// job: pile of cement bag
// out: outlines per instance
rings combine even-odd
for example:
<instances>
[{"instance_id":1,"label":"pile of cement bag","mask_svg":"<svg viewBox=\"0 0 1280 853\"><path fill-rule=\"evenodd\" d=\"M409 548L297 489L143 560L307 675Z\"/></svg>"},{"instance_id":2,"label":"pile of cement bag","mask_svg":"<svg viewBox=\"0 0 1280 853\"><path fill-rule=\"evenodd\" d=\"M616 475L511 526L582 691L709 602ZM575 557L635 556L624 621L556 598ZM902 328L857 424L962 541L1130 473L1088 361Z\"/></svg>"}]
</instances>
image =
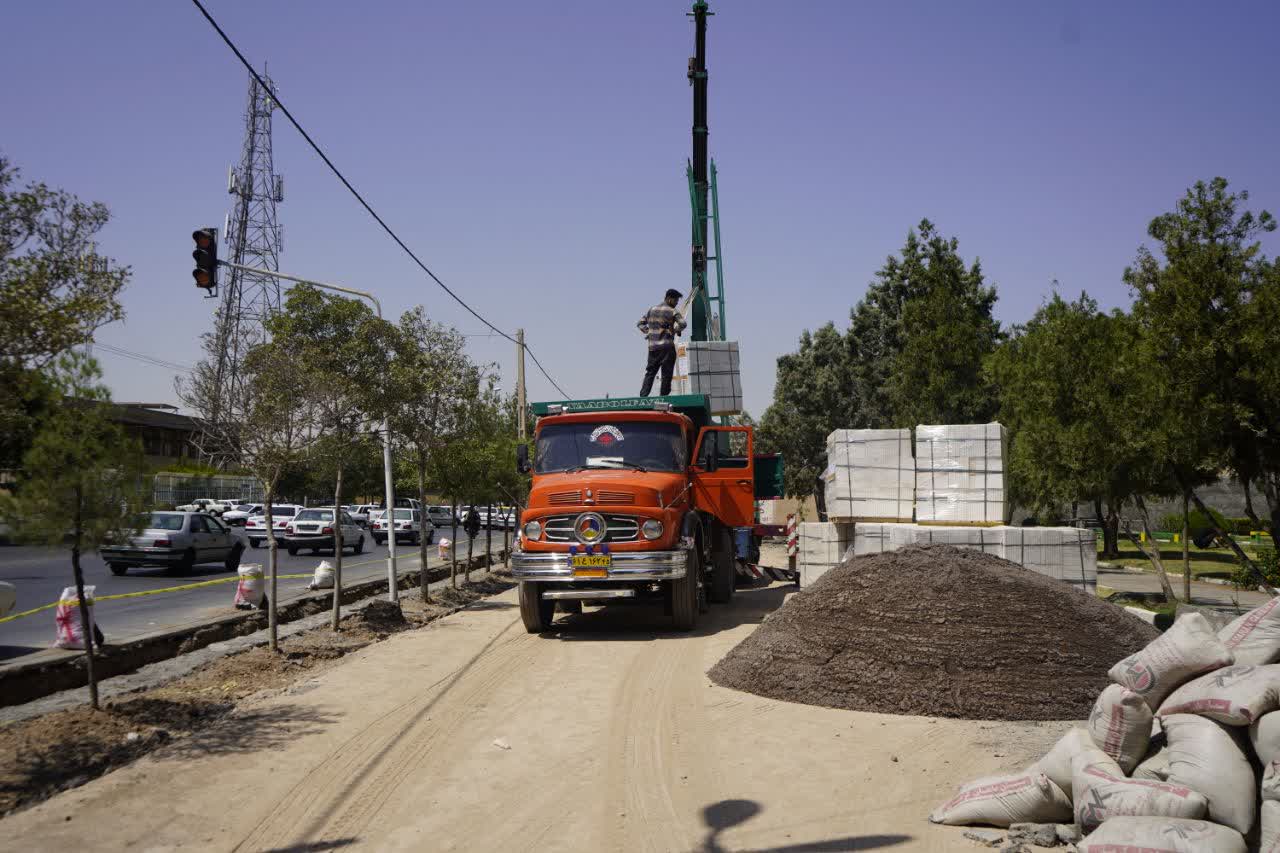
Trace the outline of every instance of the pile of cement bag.
<instances>
[{"instance_id":1,"label":"pile of cement bag","mask_svg":"<svg viewBox=\"0 0 1280 853\"><path fill-rule=\"evenodd\" d=\"M1099 695L1085 727L1071 730L1038 762L1015 775L981 778L965 785L929 817L936 824L1075 823L1085 836L1079 848L1083 853L1136 849L1206 853L1242 853L1248 849L1280 850L1280 662L1280 601L1279 597L1242 616L1215 633L1203 614L1192 612L1180 617L1165 634L1114 666L1108 673L1113 683Z\"/></svg>"}]
</instances>

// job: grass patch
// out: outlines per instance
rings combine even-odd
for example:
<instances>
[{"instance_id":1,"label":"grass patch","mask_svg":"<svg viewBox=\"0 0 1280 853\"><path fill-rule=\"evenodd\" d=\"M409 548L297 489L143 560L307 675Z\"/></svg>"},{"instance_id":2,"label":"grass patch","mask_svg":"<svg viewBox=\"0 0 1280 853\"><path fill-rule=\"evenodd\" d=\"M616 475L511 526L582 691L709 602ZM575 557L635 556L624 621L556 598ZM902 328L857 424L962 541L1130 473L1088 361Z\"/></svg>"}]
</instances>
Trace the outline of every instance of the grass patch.
<instances>
[{"instance_id":1,"label":"grass patch","mask_svg":"<svg viewBox=\"0 0 1280 853\"><path fill-rule=\"evenodd\" d=\"M1192 545L1189 552L1192 578L1214 578L1228 580L1239 563L1234 553L1228 548L1199 549ZM1150 561L1132 542L1122 540L1119 545L1120 557L1108 560L1114 564L1148 570L1155 570ZM1160 542L1160 555L1167 571L1180 574L1183 569L1181 544ZM1250 547L1251 543L1242 545L1247 554L1252 558L1256 552Z\"/></svg>"}]
</instances>

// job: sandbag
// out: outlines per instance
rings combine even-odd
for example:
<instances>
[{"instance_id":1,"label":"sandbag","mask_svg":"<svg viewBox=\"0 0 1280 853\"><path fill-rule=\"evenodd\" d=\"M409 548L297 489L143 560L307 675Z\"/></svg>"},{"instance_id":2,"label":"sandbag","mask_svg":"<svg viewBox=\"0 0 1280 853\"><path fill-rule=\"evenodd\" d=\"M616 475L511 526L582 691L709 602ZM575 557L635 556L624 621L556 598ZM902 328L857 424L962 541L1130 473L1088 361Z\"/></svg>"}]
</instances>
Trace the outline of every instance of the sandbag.
<instances>
[{"instance_id":1,"label":"sandbag","mask_svg":"<svg viewBox=\"0 0 1280 853\"><path fill-rule=\"evenodd\" d=\"M1079 853L1187 853L1246 853L1247 848L1243 837L1235 830L1203 820L1197 820L1151 817L1119 816L1107 821L1078 845Z\"/></svg>"},{"instance_id":2,"label":"sandbag","mask_svg":"<svg viewBox=\"0 0 1280 853\"><path fill-rule=\"evenodd\" d=\"M452 541L446 537L447 538L441 538L438 542L438 555L441 560L449 560L452 548Z\"/></svg>"},{"instance_id":3,"label":"sandbag","mask_svg":"<svg viewBox=\"0 0 1280 853\"><path fill-rule=\"evenodd\" d=\"M1262 853L1280 853L1280 800L1265 800L1261 803L1260 816L1260 834L1258 850Z\"/></svg>"},{"instance_id":4,"label":"sandbag","mask_svg":"<svg viewBox=\"0 0 1280 853\"><path fill-rule=\"evenodd\" d=\"M313 579L309 587L311 590L326 589L333 589L335 582L335 569L327 560L323 560L315 569L313 575Z\"/></svg>"},{"instance_id":5,"label":"sandbag","mask_svg":"<svg viewBox=\"0 0 1280 853\"><path fill-rule=\"evenodd\" d=\"M1078 767L1073 779L1075 821L1086 833L1116 816L1144 816L1174 818L1202 818L1207 814L1208 802L1206 797L1187 786L1154 781L1129 779L1109 772L1103 764Z\"/></svg>"},{"instance_id":6,"label":"sandbag","mask_svg":"<svg viewBox=\"0 0 1280 853\"><path fill-rule=\"evenodd\" d=\"M1151 710L1156 710L1170 693L1183 683L1198 675L1230 665L1235 661L1232 654L1213 632L1208 622L1200 613L1191 612L1177 619L1172 627L1141 650L1127 657L1112 667L1108 674L1111 680L1143 696Z\"/></svg>"},{"instance_id":7,"label":"sandbag","mask_svg":"<svg viewBox=\"0 0 1280 853\"><path fill-rule=\"evenodd\" d=\"M1146 754L1151 737L1153 715L1142 696L1118 684L1113 684L1104 689L1096 701L1088 720L1088 731L1094 743L1118 763L1125 775L1130 774Z\"/></svg>"},{"instance_id":8,"label":"sandbag","mask_svg":"<svg viewBox=\"0 0 1280 853\"><path fill-rule=\"evenodd\" d=\"M1068 798L1072 798L1072 786L1073 764L1075 757L1085 749L1097 749L1088 732L1079 728L1073 728L1062 737L1046 755L1028 769L1027 772L1042 772L1064 792Z\"/></svg>"},{"instance_id":9,"label":"sandbag","mask_svg":"<svg viewBox=\"0 0 1280 853\"><path fill-rule=\"evenodd\" d=\"M1275 801L1280 802L1280 760L1276 760L1263 766L1263 772L1260 787L1262 801Z\"/></svg>"},{"instance_id":10,"label":"sandbag","mask_svg":"<svg viewBox=\"0 0 1280 853\"><path fill-rule=\"evenodd\" d=\"M1269 664L1280 659L1280 597L1273 597L1267 602L1235 619L1218 632L1218 637L1233 654L1236 664L1255 665Z\"/></svg>"},{"instance_id":11,"label":"sandbag","mask_svg":"<svg viewBox=\"0 0 1280 853\"><path fill-rule=\"evenodd\" d=\"M75 586L64 588L55 611L56 636L54 646L66 649L85 649L86 637L93 637L95 615L94 614L95 586L87 585L83 587L87 613L87 625L82 624L79 608L79 597Z\"/></svg>"},{"instance_id":12,"label":"sandbag","mask_svg":"<svg viewBox=\"0 0 1280 853\"><path fill-rule=\"evenodd\" d=\"M1209 804L1208 819L1229 826L1244 835L1248 834L1256 818L1257 779L1246 755L1230 728L1205 717L1188 714L1177 714L1161 718L1168 739L1170 766L1168 783L1186 786L1205 795Z\"/></svg>"},{"instance_id":13,"label":"sandbag","mask_svg":"<svg viewBox=\"0 0 1280 853\"><path fill-rule=\"evenodd\" d=\"M1222 668L1187 682L1175 690L1161 705L1158 713L1163 717L1172 714L1198 714L1228 725L1242 726L1249 725L1280 706L1280 665L1273 664L1264 666L1236 665Z\"/></svg>"},{"instance_id":14,"label":"sandbag","mask_svg":"<svg viewBox=\"0 0 1280 853\"><path fill-rule=\"evenodd\" d=\"M1264 767L1280 758L1280 711L1264 715L1250 727L1249 734L1252 747L1260 762Z\"/></svg>"},{"instance_id":15,"label":"sandbag","mask_svg":"<svg viewBox=\"0 0 1280 853\"><path fill-rule=\"evenodd\" d=\"M1072 813L1071 802L1058 786L1043 773L1025 772L1013 775L984 777L962 785L954 797L937 808L929 817L932 822L950 825L981 824L1007 828L1012 822L1057 823L1070 819Z\"/></svg>"},{"instance_id":16,"label":"sandbag","mask_svg":"<svg viewBox=\"0 0 1280 853\"><path fill-rule=\"evenodd\" d=\"M234 606L239 609L256 609L261 607L265 599L265 586L262 567L260 564L243 564L238 567L238 581L234 601Z\"/></svg>"}]
</instances>

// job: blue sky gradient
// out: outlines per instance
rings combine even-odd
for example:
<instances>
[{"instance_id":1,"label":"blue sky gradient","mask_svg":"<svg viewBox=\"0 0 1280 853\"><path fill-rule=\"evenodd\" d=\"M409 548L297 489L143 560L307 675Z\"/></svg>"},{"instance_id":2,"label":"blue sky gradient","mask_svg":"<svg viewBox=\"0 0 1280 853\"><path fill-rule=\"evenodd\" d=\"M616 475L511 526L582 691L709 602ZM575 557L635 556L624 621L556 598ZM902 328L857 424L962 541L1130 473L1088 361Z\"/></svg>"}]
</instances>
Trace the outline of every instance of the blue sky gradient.
<instances>
[{"instance_id":1,"label":"blue sky gradient","mask_svg":"<svg viewBox=\"0 0 1280 853\"><path fill-rule=\"evenodd\" d=\"M1028 319L1058 281L1069 296L1085 288L1108 308L1129 304L1121 277L1153 216L1170 208L1190 183L1220 174L1253 193L1253 206L1280 210L1280 180L1275 165L1280 117L1274 98L1280 6L1274 3L964 3L713 0L709 36L711 150L720 170L729 336L741 342L747 408L758 417L771 398L777 356L793 349L802 330L833 320L842 326L876 270L922 217L932 218L999 287L998 317L1007 324ZM543 363L574 397L635 393L641 377L645 346L633 323L670 285L687 290L689 212L683 165L689 155L691 95L684 73L693 37L687 2L312 2L211 2L210 10L256 65L266 60L284 101L361 191L440 276L505 331L522 325ZM224 220L227 168L240 154L247 82L244 71L189 2L100 2L7 3L0 49L1 150L33 178L109 204L114 215L102 248L135 270L124 300L128 318L99 332L103 342L189 365L214 303L200 299L190 279L190 230ZM277 113L274 158L285 183L283 270L375 290L394 314L418 303L466 333L485 333L396 249ZM99 351L117 399L174 400L171 371ZM498 338L475 337L468 342L476 359L499 362L507 388L514 376L514 347ZM536 371L529 374L532 399L557 397Z\"/></svg>"}]
</instances>

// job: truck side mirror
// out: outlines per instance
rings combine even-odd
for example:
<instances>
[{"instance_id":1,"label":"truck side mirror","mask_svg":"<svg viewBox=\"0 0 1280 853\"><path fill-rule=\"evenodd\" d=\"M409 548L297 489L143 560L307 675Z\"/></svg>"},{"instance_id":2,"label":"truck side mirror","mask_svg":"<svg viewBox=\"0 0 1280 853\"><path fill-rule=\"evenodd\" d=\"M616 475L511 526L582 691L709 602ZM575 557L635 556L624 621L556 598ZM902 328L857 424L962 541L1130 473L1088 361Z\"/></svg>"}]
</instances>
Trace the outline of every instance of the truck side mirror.
<instances>
[{"instance_id":1,"label":"truck side mirror","mask_svg":"<svg viewBox=\"0 0 1280 853\"><path fill-rule=\"evenodd\" d=\"M516 465L518 473L522 474L526 474L530 471L529 456L529 449L527 444L521 442L516 449Z\"/></svg>"}]
</instances>

